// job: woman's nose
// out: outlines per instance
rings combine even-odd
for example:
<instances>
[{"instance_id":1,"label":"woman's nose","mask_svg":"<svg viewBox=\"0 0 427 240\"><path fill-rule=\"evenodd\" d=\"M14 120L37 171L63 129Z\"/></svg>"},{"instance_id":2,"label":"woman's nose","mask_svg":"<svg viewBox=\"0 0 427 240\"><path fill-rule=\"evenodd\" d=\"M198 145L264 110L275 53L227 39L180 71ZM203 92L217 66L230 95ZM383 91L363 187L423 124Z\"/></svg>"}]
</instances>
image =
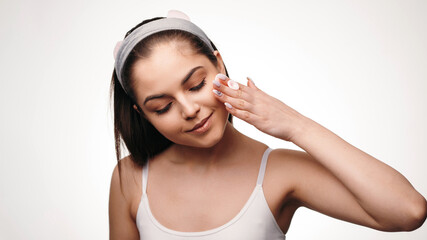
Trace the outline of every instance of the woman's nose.
<instances>
[{"instance_id":1,"label":"woman's nose","mask_svg":"<svg viewBox=\"0 0 427 240\"><path fill-rule=\"evenodd\" d=\"M198 112L200 111L200 105L198 104L194 101L188 98L184 98L181 100L182 112L182 117L186 119L190 119L196 117Z\"/></svg>"}]
</instances>

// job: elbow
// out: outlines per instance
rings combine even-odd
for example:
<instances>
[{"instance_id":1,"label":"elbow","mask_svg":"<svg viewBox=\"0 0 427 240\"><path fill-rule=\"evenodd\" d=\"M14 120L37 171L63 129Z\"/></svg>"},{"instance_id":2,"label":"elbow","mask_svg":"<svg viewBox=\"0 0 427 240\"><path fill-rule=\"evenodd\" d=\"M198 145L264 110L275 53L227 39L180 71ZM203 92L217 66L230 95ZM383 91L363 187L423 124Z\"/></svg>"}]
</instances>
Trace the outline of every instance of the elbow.
<instances>
[{"instance_id":1,"label":"elbow","mask_svg":"<svg viewBox=\"0 0 427 240\"><path fill-rule=\"evenodd\" d=\"M412 204L414 205L412 208L411 213L410 224L408 224L406 231L412 231L417 229L422 226L426 219L427 215L427 203L424 197L420 196L420 198L417 202L417 204Z\"/></svg>"},{"instance_id":2,"label":"elbow","mask_svg":"<svg viewBox=\"0 0 427 240\"><path fill-rule=\"evenodd\" d=\"M420 195L416 200L408 201L405 203L400 204L399 210L393 218L383 222L378 222L379 226L378 230L389 232L393 232L406 231L406 232L413 231L417 229L423 225L427 216L427 203L425 199Z\"/></svg>"},{"instance_id":3,"label":"elbow","mask_svg":"<svg viewBox=\"0 0 427 240\"><path fill-rule=\"evenodd\" d=\"M418 199L416 201L412 201L409 205L408 203L406 209L404 216L400 221L400 227L399 231L413 231L417 229L422 226L426 219L427 215L427 203L425 199L420 195Z\"/></svg>"}]
</instances>

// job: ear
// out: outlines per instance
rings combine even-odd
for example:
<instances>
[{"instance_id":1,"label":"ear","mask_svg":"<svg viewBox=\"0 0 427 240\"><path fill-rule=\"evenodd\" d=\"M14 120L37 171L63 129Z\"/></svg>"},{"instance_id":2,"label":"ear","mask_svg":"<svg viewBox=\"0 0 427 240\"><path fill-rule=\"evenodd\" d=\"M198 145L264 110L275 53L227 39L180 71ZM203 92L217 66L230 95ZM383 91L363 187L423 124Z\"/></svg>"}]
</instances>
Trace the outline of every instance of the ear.
<instances>
[{"instance_id":1,"label":"ear","mask_svg":"<svg viewBox=\"0 0 427 240\"><path fill-rule=\"evenodd\" d=\"M140 114L142 114L141 111L140 112L138 108L134 103L133 106L134 110L135 110Z\"/></svg>"},{"instance_id":2,"label":"ear","mask_svg":"<svg viewBox=\"0 0 427 240\"><path fill-rule=\"evenodd\" d=\"M216 67L220 73L224 74L224 75L226 74L225 69L224 63L223 62L222 57L218 50L216 50L212 53L216 56L217 60L217 65Z\"/></svg>"},{"instance_id":3,"label":"ear","mask_svg":"<svg viewBox=\"0 0 427 240\"><path fill-rule=\"evenodd\" d=\"M148 120L145 114L139 106L135 104L132 105L134 106L132 106L134 110L138 112L142 120L144 120L148 122L150 121Z\"/></svg>"}]
</instances>

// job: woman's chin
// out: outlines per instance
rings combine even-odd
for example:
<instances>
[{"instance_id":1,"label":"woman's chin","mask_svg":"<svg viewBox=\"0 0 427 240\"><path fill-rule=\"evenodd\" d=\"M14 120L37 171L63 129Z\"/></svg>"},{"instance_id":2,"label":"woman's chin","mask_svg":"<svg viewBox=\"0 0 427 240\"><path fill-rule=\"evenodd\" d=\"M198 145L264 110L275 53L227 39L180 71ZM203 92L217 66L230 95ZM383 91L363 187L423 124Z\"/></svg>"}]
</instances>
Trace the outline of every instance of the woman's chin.
<instances>
[{"instance_id":1,"label":"woman's chin","mask_svg":"<svg viewBox=\"0 0 427 240\"><path fill-rule=\"evenodd\" d=\"M230 126L232 127L231 123L227 121L228 115L220 116L220 122L217 117L218 117L215 113L207 124L204 129L202 128L197 131L191 132L186 132L181 135L179 139L169 139L173 142L179 145L191 147L204 148L209 148L213 147L223 140L226 133L227 129L229 130Z\"/></svg>"},{"instance_id":2,"label":"woman's chin","mask_svg":"<svg viewBox=\"0 0 427 240\"><path fill-rule=\"evenodd\" d=\"M199 138L195 139L188 144L191 145L194 147L206 148L210 148L214 146L219 143L222 139L224 135L224 132L222 131L214 131L216 132L212 132L208 135L203 138Z\"/></svg>"},{"instance_id":3,"label":"woman's chin","mask_svg":"<svg viewBox=\"0 0 427 240\"><path fill-rule=\"evenodd\" d=\"M176 142L177 144L190 147L205 148L210 148L215 146L216 145L223 139L224 135L224 129L217 128L213 128L208 132L205 133L207 134L200 135L188 133L189 134L184 141Z\"/></svg>"}]
</instances>

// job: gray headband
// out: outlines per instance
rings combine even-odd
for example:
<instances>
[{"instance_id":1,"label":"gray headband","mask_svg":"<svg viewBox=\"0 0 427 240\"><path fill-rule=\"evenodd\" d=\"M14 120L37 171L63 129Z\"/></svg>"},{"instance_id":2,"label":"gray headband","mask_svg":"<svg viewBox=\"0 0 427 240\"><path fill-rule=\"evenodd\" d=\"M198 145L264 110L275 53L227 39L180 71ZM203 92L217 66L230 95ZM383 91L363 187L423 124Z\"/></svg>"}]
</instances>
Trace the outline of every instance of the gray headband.
<instances>
[{"instance_id":1,"label":"gray headband","mask_svg":"<svg viewBox=\"0 0 427 240\"><path fill-rule=\"evenodd\" d=\"M191 22L187 20L179 18L165 18L153 21L140 26L131 33L121 42L116 45L115 54L115 70L119 81L122 87L125 91L127 93L123 83L123 67L128 56L132 50L140 41L149 36L155 33L167 30L180 30L188 32L193 34L200 38L213 52L214 50L208 38L204 32L197 26Z\"/></svg>"}]
</instances>

